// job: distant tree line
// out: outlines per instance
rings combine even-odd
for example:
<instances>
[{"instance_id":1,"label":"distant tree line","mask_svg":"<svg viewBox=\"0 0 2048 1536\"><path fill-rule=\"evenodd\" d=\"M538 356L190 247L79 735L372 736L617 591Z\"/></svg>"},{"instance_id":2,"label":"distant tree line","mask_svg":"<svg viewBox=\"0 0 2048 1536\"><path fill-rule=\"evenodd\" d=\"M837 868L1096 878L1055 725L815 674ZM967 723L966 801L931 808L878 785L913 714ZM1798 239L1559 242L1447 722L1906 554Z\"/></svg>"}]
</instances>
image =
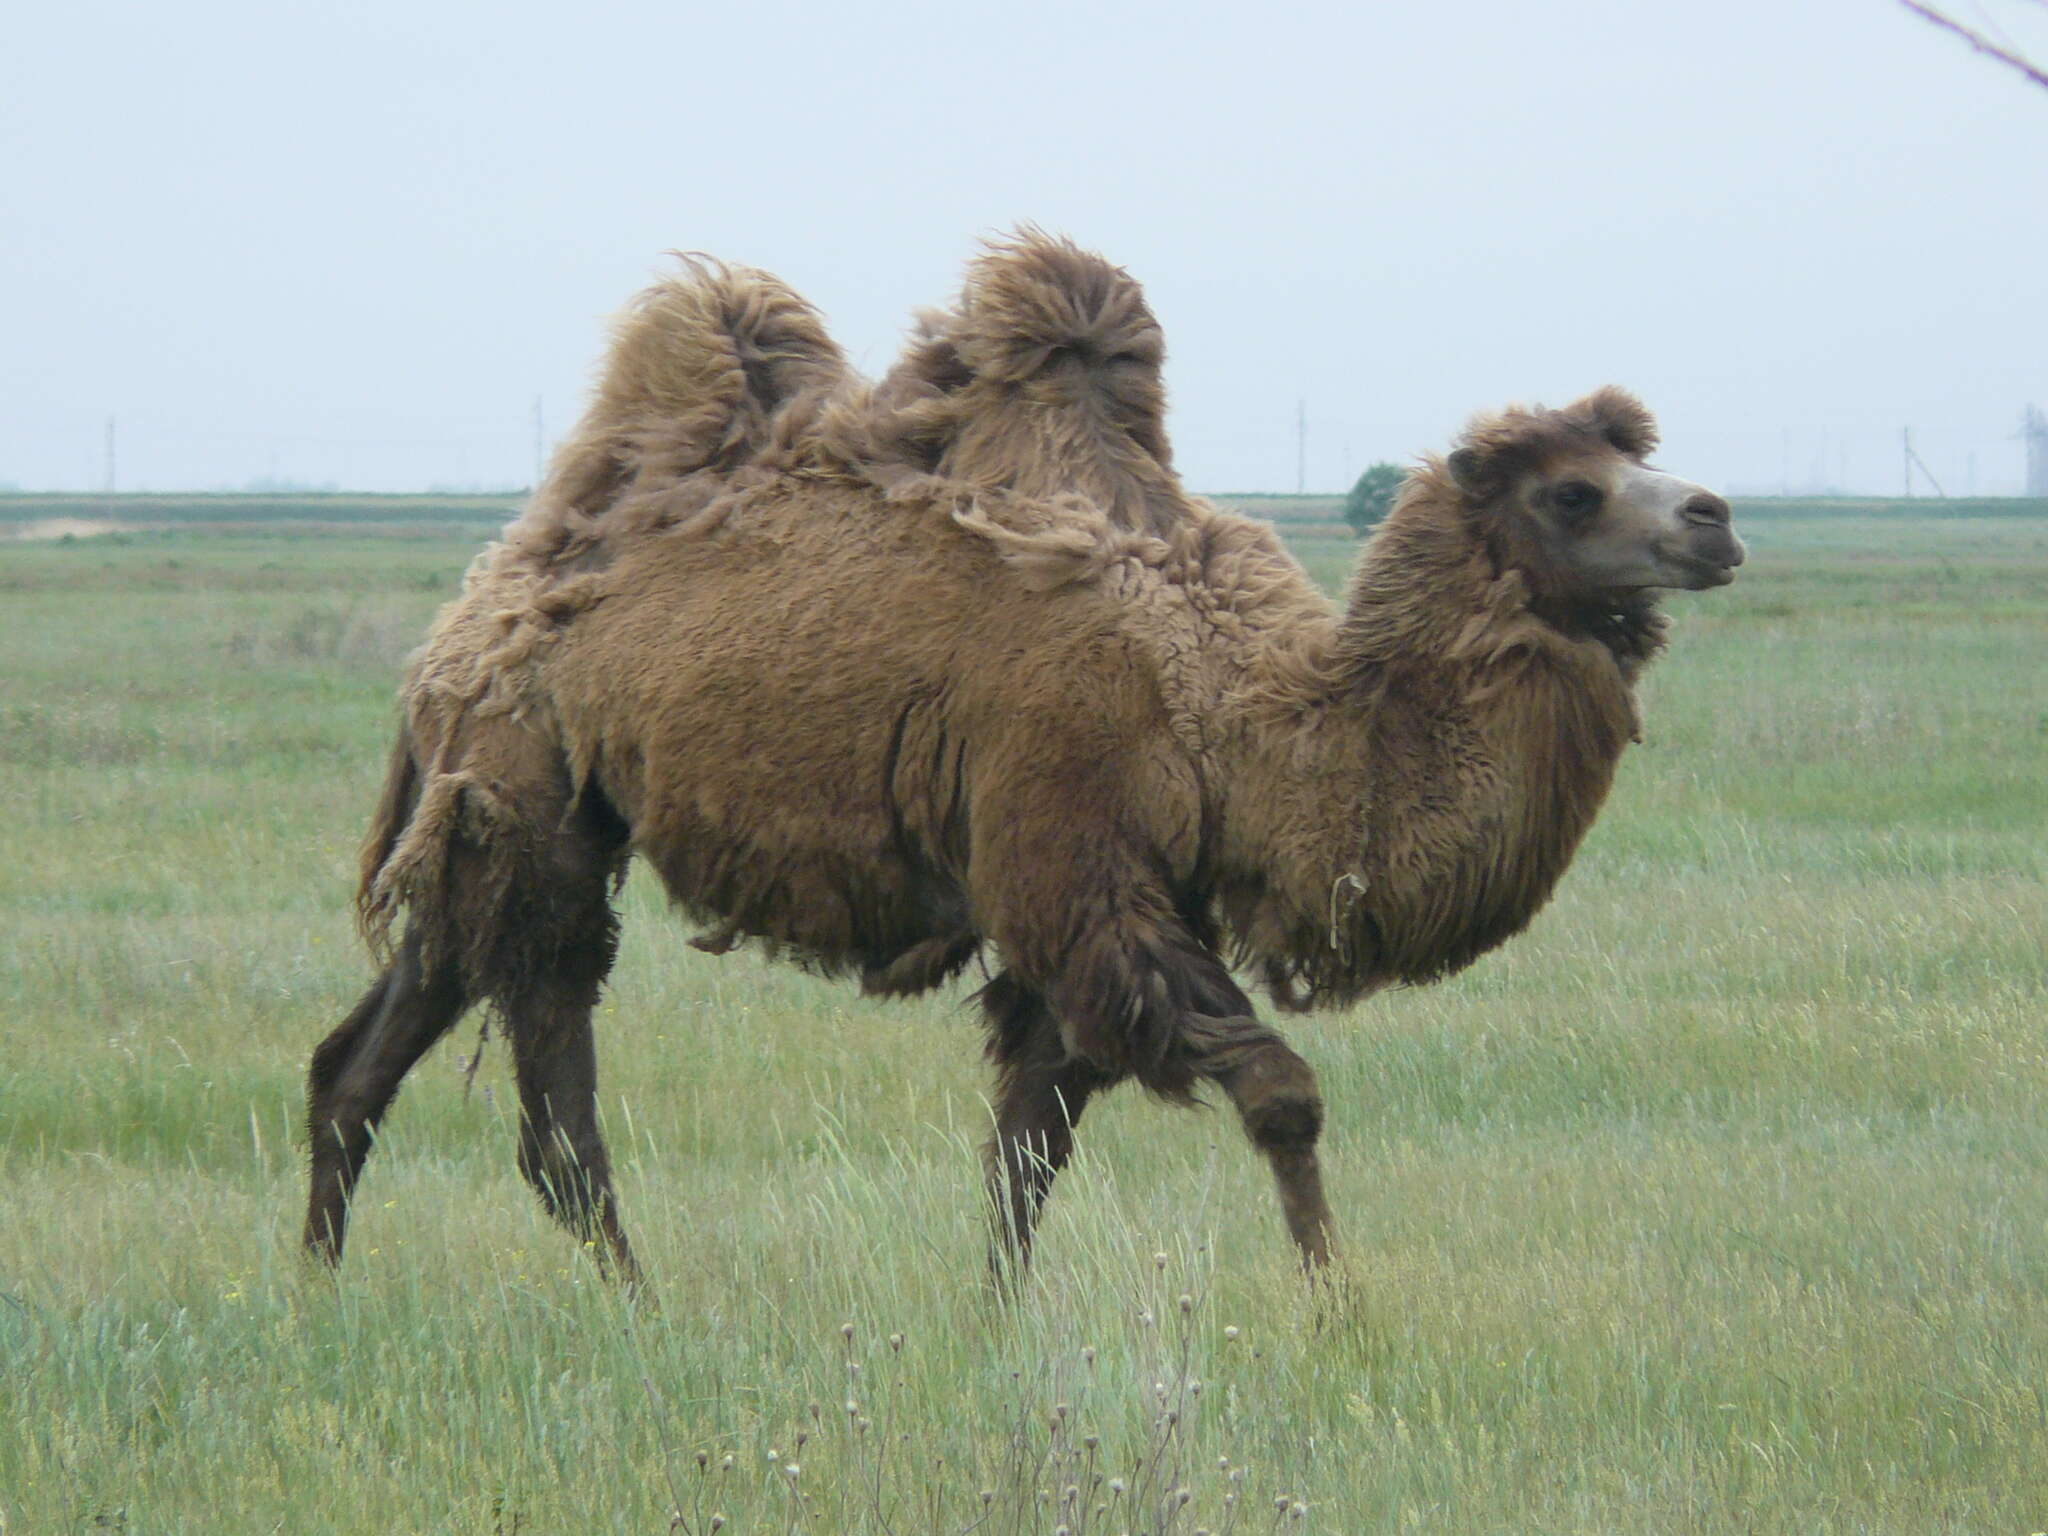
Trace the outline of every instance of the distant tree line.
<instances>
[{"instance_id":1,"label":"distant tree line","mask_svg":"<svg viewBox=\"0 0 2048 1536\"><path fill-rule=\"evenodd\" d=\"M1371 531L1389 512L1408 472L1393 462L1382 461L1373 464L1363 472L1346 497L1343 511L1344 519L1356 536L1362 536Z\"/></svg>"}]
</instances>

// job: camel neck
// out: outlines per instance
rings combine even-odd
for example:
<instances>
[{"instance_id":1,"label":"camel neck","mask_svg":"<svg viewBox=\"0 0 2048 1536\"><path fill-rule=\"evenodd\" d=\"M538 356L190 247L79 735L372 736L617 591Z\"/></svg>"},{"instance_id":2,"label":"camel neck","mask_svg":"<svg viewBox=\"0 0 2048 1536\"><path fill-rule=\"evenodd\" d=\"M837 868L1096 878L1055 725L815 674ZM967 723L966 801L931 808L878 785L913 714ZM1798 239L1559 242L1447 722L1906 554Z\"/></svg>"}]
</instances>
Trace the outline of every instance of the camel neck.
<instances>
[{"instance_id":1,"label":"camel neck","mask_svg":"<svg viewBox=\"0 0 2048 1536\"><path fill-rule=\"evenodd\" d=\"M1455 518L1394 517L1366 544L1348 585L1344 613L1333 642L1340 664L1365 668L1395 660L1409 665L1429 658L1448 659L1464 651L1481 628L1508 626L1530 613L1526 590L1519 575L1499 573L1485 545Z\"/></svg>"},{"instance_id":2,"label":"camel neck","mask_svg":"<svg viewBox=\"0 0 2048 1536\"><path fill-rule=\"evenodd\" d=\"M1224 909L1243 950L1283 983L1341 1003L1389 982L1421 982L1456 970L1523 927L1546 900L1601 804L1636 723L1628 668L1599 637L1571 634L1534 612L1520 573L1496 571L1485 550L1454 525L1415 521L1385 528L1368 547L1351 584L1350 601L1311 665L1316 691L1246 729L1230 784Z\"/></svg>"}]
</instances>

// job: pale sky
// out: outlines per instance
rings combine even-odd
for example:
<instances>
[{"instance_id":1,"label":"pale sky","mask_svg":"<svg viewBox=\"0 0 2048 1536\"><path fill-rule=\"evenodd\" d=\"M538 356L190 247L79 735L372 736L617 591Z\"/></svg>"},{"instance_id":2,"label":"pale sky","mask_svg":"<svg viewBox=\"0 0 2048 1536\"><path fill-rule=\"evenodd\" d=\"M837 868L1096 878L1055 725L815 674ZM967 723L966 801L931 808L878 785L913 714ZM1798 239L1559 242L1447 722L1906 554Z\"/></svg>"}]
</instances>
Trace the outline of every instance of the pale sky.
<instances>
[{"instance_id":1,"label":"pale sky","mask_svg":"<svg viewBox=\"0 0 2048 1536\"><path fill-rule=\"evenodd\" d=\"M1188 484L1212 492L1295 489L1297 401L1306 403L1308 490L1342 490L1366 463L1441 448L1471 412L1513 400L1559 403L1610 380L1638 390L1665 423L1665 467L1731 489L1899 489L1902 427L1952 494L2018 491L2022 405L2048 402L2048 93L1886 0L1483 0L1433 5L971 4L598 4L71 0L10 11L0 92L0 484L98 489L111 415L122 488L232 488L263 476L381 491L530 481L536 396L552 439L579 410L608 316L680 247L769 268L813 299L863 369L886 367L913 308L949 299L978 237L1029 219L1103 252L1142 280L1167 332L1175 446ZM2048 59L2048 6L2037 0L1954 0L1951 10Z\"/></svg>"}]
</instances>

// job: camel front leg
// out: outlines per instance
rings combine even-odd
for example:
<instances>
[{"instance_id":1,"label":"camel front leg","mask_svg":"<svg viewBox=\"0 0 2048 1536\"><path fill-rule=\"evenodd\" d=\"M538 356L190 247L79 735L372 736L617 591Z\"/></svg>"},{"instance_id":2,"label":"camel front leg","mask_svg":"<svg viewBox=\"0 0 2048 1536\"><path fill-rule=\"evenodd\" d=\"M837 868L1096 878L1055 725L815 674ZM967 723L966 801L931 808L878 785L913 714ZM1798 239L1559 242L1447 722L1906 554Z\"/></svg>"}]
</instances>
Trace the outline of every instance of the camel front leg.
<instances>
[{"instance_id":1,"label":"camel front leg","mask_svg":"<svg viewBox=\"0 0 2048 1536\"><path fill-rule=\"evenodd\" d=\"M1325 1114L1313 1069L1278 1034L1253 1018L1204 1021L1198 1071L1219 1085L1232 1102L1251 1141L1268 1159L1276 1180L1284 1218L1305 1268L1312 1276L1330 1262L1332 1221L1324 1194L1317 1149Z\"/></svg>"},{"instance_id":2,"label":"camel front leg","mask_svg":"<svg viewBox=\"0 0 2048 1536\"><path fill-rule=\"evenodd\" d=\"M1041 995L1006 973L992 981L981 996L990 1027L990 1050L1000 1073L993 1103L995 1126L988 1152L988 1188L991 1211L990 1269L1000 1286L1028 1267L1037 1217L1057 1175L1072 1153L1074 1129L1089 1098L1106 1080L1096 1068L1068 1057L1056 1022Z\"/></svg>"}]
</instances>

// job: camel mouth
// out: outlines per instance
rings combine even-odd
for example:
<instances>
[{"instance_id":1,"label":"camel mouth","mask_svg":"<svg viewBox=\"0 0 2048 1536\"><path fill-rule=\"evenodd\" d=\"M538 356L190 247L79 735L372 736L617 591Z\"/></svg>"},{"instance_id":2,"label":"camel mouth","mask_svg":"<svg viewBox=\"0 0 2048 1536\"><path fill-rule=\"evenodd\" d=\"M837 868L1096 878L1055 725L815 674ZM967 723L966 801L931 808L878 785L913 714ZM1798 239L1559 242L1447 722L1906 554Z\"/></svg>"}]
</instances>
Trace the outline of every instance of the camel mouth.
<instances>
[{"instance_id":1,"label":"camel mouth","mask_svg":"<svg viewBox=\"0 0 2048 1536\"><path fill-rule=\"evenodd\" d=\"M1734 565L1707 563L1703 562L1699 586L1700 590L1729 585L1735 580L1735 569Z\"/></svg>"},{"instance_id":2,"label":"camel mouth","mask_svg":"<svg viewBox=\"0 0 2048 1536\"><path fill-rule=\"evenodd\" d=\"M1732 552L1733 559L1717 555L1706 555L1683 549L1666 548L1661 553L1663 563L1671 573L1671 579L1656 584L1668 588L1680 590L1703 590L1726 586L1735 581L1735 568L1743 562L1744 553L1738 545Z\"/></svg>"},{"instance_id":3,"label":"camel mouth","mask_svg":"<svg viewBox=\"0 0 2048 1536\"><path fill-rule=\"evenodd\" d=\"M1698 528L1688 554L1708 569L1708 586L1724 586L1734 581L1734 569L1746 562L1747 550L1742 541L1725 522L1714 523L1709 522Z\"/></svg>"}]
</instances>

